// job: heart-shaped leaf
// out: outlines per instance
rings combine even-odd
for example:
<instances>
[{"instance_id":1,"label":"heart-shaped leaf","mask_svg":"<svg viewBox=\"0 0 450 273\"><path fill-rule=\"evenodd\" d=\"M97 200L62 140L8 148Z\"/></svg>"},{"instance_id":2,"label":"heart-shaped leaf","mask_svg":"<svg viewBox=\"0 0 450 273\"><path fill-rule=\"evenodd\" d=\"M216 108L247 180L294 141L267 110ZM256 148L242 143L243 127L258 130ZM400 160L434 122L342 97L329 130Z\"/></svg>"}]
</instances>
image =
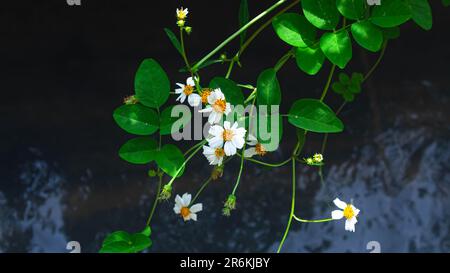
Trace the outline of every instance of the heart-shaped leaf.
<instances>
[{"instance_id":1,"label":"heart-shaped leaf","mask_svg":"<svg viewBox=\"0 0 450 273\"><path fill-rule=\"evenodd\" d=\"M350 38L347 30L342 30L344 31L326 33L321 37L320 42L320 47L327 58L334 64L343 69L352 58L352 47Z\"/></svg>"},{"instance_id":2,"label":"heart-shaped leaf","mask_svg":"<svg viewBox=\"0 0 450 273\"><path fill-rule=\"evenodd\" d=\"M135 89L136 95L139 101L146 106L154 108L158 108L167 101L170 93L170 83L167 75L163 69L155 60L151 59L145 59L141 64L138 69L136 73L135 80Z\"/></svg>"},{"instance_id":3,"label":"heart-shaped leaf","mask_svg":"<svg viewBox=\"0 0 450 273\"><path fill-rule=\"evenodd\" d=\"M316 31L315 27L308 22L305 17L295 13L285 13L276 17L275 17L272 23L274 29L279 38L290 45L297 47L305 47L313 44L316 36Z\"/></svg>"},{"instance_id":4,"label":"heart-shaped leaf","mask_svg":"<svg viewBox=\"0 0 450 273\"><path fill-rule=\"evenodd\" d=\"M339 23L340 15L336 5L336 0L302 0L301 2L303 11L308 21L315 26L320 29L325 30L331 30L335 29L338 23Z\"/></svg>"},{"instance_id":5,"label":"heart-shaped leaf","mask_svg":"<svg viewBox=\"0 0 450 273\"><path fill-rule=\"evenodd\" d=\"M149 137L139 137L130 140L123 145L119 150L119 156L124 160L130 163L135 164L146 164L152 161L156 158L156 154L158 153L158 146L157 142L153 139Z\"/></svg>"},{"instance_id":6,"label":"heart-shaped leaf","mask_svg":"<svg viewBox=\"0 0 450 273\"><path fill-rule=\"evenodd\" d=\"M158 114L152 109L146 107L139 104L133 104L129 105L123 105L119 107L114 111L113 116L114 119L119 126L120 127L129 133L137 135L150 135L157 131L159 127L159 123Z\"/></svg>"}]
</instances>

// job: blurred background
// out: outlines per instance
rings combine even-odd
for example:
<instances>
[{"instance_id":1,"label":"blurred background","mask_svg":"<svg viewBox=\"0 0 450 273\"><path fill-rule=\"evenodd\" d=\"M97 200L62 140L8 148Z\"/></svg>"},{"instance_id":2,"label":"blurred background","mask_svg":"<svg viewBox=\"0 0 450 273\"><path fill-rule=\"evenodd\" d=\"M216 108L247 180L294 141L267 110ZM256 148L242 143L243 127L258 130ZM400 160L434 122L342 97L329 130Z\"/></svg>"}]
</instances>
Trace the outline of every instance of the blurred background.
<instances>
[{"instance_id":1,"label":"blurred background","mask_svg":"<svg viewBox=\"0 0 450 273\"><path fill-rule=\"evenodd\" d=\"M226 1L131 1L81 0L81 6L69 6L65 0L45 1L6 1L0 10L0 86L2 97L0 101L0 252L66 252L67 241L79 241L83 252L97 252L105 235L116 230L138 231L143 228L155 195L156 181L147 177L148 166L134 166L123 161L117 155L118 149L130 136L119 128L112 118L112 112L133 89L134 74L142 59L150 57L157 59L167 72L173 84L185 81L186 74L178 72L183 62L162 29L168 27L175 31L175 9L181 5L190 8L188 24L194 28L187 40L188 55L192 61L199 59L238 28L238 0ZM294 223L283 250L287 252L370 252L366 248L369 241L379 241L382 252L450 252L450 132L449 128L450 70L450 8L445 9L439 1L432 0L434 20L433 30L426 32L411 21L401 28L400 38L389 43L385 57L371 79L364 84L362 94L344 108L340 116L346 127L344 133L330 136L325 154L324 182L320 181L317 169L299 166L296 215L309 219L329 217L335 196L354 203L362 211L354 233L345 232L343 221L320 224ZM247 162L237 196L237 208L229 218L221 216L221 209L234 184L238 170L238 159L226 166L223 178L210 184L198 201L205 205L198 222L185 222L173 213L173 202L161 203L152 221L153 246L149 252L272 252L276 250L288 218L291 199L291 171L289 165L272 171ZM278 39L271 28L267 28L242 56L243 68L236 68L231 75L234 81L255 84L258 75L263 69L273 66L289 47ZM327 63L317 77L308 76L297 68L292 59L279 73L283 96L282 110L286 112L294 99L319 96L331 66ZM195 192L212 171L200 154L189 165L185 175L175 184L174 193ZM366 72L378 57L354 44L353 59L345 72ZM266 157L267 162L278 162L287 158L296 142L295 131L286 124L280 149ZM320 150L323 135L310 134L302 155L308 156ZM214 65L202 72L203 81L226 73L226 65ZM255 16L274 2L249 0L251 16ZM326 103L336 110L342 102L337 94L330 92ZM237 51L238 39L225 50L230 55ZM184 150L193 143L183 143Z\"/></svg>"}]
</instances>

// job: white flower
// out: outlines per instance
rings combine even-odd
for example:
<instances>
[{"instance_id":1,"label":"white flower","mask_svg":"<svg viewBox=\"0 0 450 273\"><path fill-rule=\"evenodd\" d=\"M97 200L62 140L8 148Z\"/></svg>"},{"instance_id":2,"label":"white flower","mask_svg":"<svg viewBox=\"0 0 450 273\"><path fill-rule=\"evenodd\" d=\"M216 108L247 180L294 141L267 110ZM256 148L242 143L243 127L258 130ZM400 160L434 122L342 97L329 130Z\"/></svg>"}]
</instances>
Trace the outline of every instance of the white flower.
<instances>
[{"instance_id":1,"label":"white flower","mask_svg":"<svg viewBox=\"0 0 450 273\"><path fill-rule=\"evenodd\" d=\"M188 14L189 13L187 8L183 9L183 8L182 6L179 10L177 7L176 11L176 15L178 20L185 20Z\"/></svg>"},{"instance_id":2,"label":"white flower","mask_svg":"<svg viewBox=\"0 0 450 273\"><path fill-rule=\"evenodd\" d=\"M258 141L256 137L250 134L249 133L247 144L255 147L247 148L244 152L244 157L249 158L254 157L252 156L257 155L264 156L267 152L263 145L260 143Z\"/></svg>"},{"instance_id":3,"label":"white flower","mask_svg":"<svg viewBox=\"0 0 450 273\"><path fill-rule=\"evenodd\" d=\"M210 113L209 116L208 121L210 124L214 124L219 122L224 114L227 115L231 112L231 108L230 103L226 103L225 97L220 88L213 91L210 94L207 98L209 104L205 109L199 110L199 112Z\"/></svg>"},{"instance_id":4,"label":"white flower","mask_svg":"<svg viewBox=\"0 0 450 273\"><path fill-rule=\"evenodd\" d=\"M216 125L210 127L209 134L212 137L208 139L209 146L213 148L222 147L224 148L225 155L230 156L236 154L237 149L241 149L244 146L245 140L244 140L246 132L246 128L238 128L238 124L236 121L231 127L231 123L229 121L225 121L223 127Z\"/></svg>"},{"instance_id":5,"label":"white flower","mask_svg":"<svg viewBox=\"0 0 450 273\"><path fill-rule=\"evenodd\" d=\"M183 104L187 97L188 99L188 103L193 107L200 105L201 101L201 97L199 94L195 93L194 92L195 87L195 83L192 77L189 77L186 81L186 85L179 83L175 83L177 84L179 88L175 89L175 93L179 95L176 101L180 101Z\"/></svg>"},{"instance_id":6,"label":"white flower","mask_svg":"<svg viewBox=\"0 0 450 273\"><path fill-rule=\"evenodd\" d=\"M317 153L313 155L313 159L315 163L321 163L323 161L323 157L322 154Z\"/></svg>"},{"instance_id":7,"label":"white flower","mask_svg":"<svg viewBox=\"0 0 450 273\"><path fill-rule=\"evenodd\" d=\"M225 155L224 149L221 147L212 148L208 146L203 146L203 153L208 160L211 166L212 165L222 165L223 159Z\"/></svg>"},{"instance_id":8,"label":"white flower","mask_svg":"<svg viewBox=\"0 0 450 273\"><path fill-rule=\"evenodd\" d=\"M176 214L181 214L182 218L183 217L184 221L192 220L197 221L197 212L201 212L203 208L201 203L196 204L191 206L189 206L191 202L191 194L186 193L181 197L178 195L176 196L175 201L175 205L173 209Z\"/></svg>"},{"instance_id":9,"label":"white flower","mask_svg":"<svg viewBox=\"0 0 450 273\"><path fill-rule=\"evenodd\" d=\"M355 207L351 204L348 204L342 201L338 198L336 198L333 202L337 207L341 209L342 210L336 210L332 211L332 219L337 220L342 219L344 216L346 219L345 226L345 230L353 232L355 232L355 225L358 221L357 222L357 217L360 211L360 210Z\"/></svg>"}]
</instances>

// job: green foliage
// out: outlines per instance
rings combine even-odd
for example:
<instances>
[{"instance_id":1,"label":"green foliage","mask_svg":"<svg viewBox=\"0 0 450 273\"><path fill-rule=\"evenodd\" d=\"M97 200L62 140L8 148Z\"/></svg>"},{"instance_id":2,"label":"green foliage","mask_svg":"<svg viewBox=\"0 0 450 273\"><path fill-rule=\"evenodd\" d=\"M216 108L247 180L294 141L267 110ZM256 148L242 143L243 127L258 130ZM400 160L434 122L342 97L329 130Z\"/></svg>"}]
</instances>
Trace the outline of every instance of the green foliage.
<instances>
[{"instance_id":1,"label":"green foliage","mask_svg":"<svg viewBox=\"0 0 450 273\"><path fill-rule=\"evenodd\" d=\"M240 87L233 81L229 79L227 79L223 77L214 77L210 82L209 87L214 89L219 87L224 94L226 98L227 102L228 102L232 105L243 105L244 103L244 96Z\"/></svg>"},{"instance_id":2,"label":"green foliage","mask_svg":"<svg viewBox=\"0 0 450 273\"><path fill-rule=\"evenodd\" d=\"M352 57L352 47L350 38L347 30L342 30L342 31L330 33L326 33L321 37L320 42L320 47L325 55L332 63L336 65L343 70Z\"/></svg>"},{"instance_id":3,"label":"green foliage","mask_svg":"<svg viewBox=\"0 0 450 273\"><path fill-rule=\"evenodd\" d=\"M158 166L167 174L173 177L177 174L177 172L183 165L185 159L183 154L178 147L172 144L165 144L161 149L156 155L156 161ZM184 168L178 173L177 177L179 177L183 174Z\"/></svg>"},{"instance_id":4,"label":"green foliage","mask_svg":"<svg viewBox=\"0 0 450 273\"><path fill-rule=\"evenodd\" d=\"M379 51L381 48L384 40L383 33L380 28L374 25L369 21L363 21L352 24L351 29L352 34L357 43L364 48L370 51L375 52Z\"/></svg>"},{"instance_id":5,"label":"green foliage","mask_svg":"<svg viewBox=\"0 0 450 273\"><path fill-rule=\"evenodd\" d=\"M274 29L279 38L290 45L297 47L305 47L313 44L316 37L316 28L307 21L305 17L294 13L285 13L276 17L275 17L272 23Z\"/></svg>"},{"instance_id":6,"label":"green foliage","mask_svg":"<svg viewBox=\"0 0 450 273\"><path fill-rule=\"evenodd\" d=\"M99 252L102 253L136 253L144 250L148 248L153 244L150 238L151 232L150 227L146 227L142 232L131 234L127 232L123 231L117 231L110 234L104 239L102 246Z\"/></svg>"},{"instance_id":7,"label":"green foliage","mask_svg":"<svg viewBox=\"0 0 450 273\"><path fill-rule=\"evenodd\" d=\"M374 24L385 28L397 26L402 24L409 20L412 16L410 7L402 0L383 0L382 5L376 6L373 9L371 20Z\"/></svg>"},{"instance_id":8,"label":"green foliage","mask_svg":"<svg viewBox=\"0 0 450 273\"><path fill-rule=\"evenodd\" d=\"M430 5L428 1L429 0L406 0L406 4L410 7L411 12L413 21L419 25L421 27L426 30L431 30L433 21L432 17L432 13Z\"/></svg>"},{"instance_id":9,"label":"green foliage","mask_svg":"<svg viewBox=\"0 0 450 273\"><path fill-rule=\"evenodd\" d=\"M169 29L168 28L164 28L164 30L165 32L172 44L178 52L182 55L183 55L182 48L180 43L178 39L174 33Z\"/></svg>"},{"instance_id":10,"label":"green foliage","mask_svg":"<svg viewBox=\"0 0 450 273\"><path fill-rule=\"evenodd\" d=\"M325 59L325 56L321 50L319 45L309 47L301 47L297 48L295 52L296 62L299 68L306 73L310 75L314 75L318 73L322 66Z\"/></svg>"},{"instance_id":11,"label":"green foliage","mask_svg":"<svg viewBox=\"0 0 450 273\"><path fill-rule=\"evenodd\" d=\"M335 133L342 132L344 127L342 122L335 114L332 109L325 104L319 100L313 99L300 99L295 102L290 109L288 117L288 121L293 125L299 128L309 131L319 133Z\"/></svg>"},{"instance_id":12,"label":"green foliage","mask_svg":"<svg viewBox=\"0 0 450 273\"><path fill-rule=\"evenodd\" d=\"M119 107L114 111L113 116L114 119L119 126L120 127L129 133L137 135L150 135L157 131L159 126L158 114L152 109L146 107L139 104L135 104L133 105L123 105Z\"/></svg>"},{"instance_id":13,"label":"green foliage","mask_svg":"<svg viewBox=\"0 0 450 273\"><path fill-rule=\"evenodd\" d=\"M157 142L153 139L149 137L139 137L131 139L127 142L120 148L119 152L119 156L124 160L130 163L135 164L146 164L152 162L155 158L158 151L158 146Z\"/></svg>"},{"instance_id":14,"label":"green foliage","mask_svg":"<svg viewBox=\"0 0 450 273\"><path fill-rule=\"evenodd\" d=\"M360 73L353 73L351 77L351 79L347 74L343 73L340 73L339 77L339 81L332 84L332 88L334 92L341 95L345 101L350 102L354 100L355 95L360 93L361 91L361 85L364 79L364 76Z\"/></svg>"},{"instance_id":15,"label":"green foliage","mask_svg":"<svg viewBox=\"0 0 450 273\"><path fill-rule=\"evenodd\" d=\"M337 8L342 15L349 19L356 20L363 18L365 14L366 6L366 0L337 0L336 2Z\"/></svg>"},{"instance_id":16,"label":"green foliage","mask_svg":"<svg viewBox=\"0 0 450 273\"><path fill-rule=\"evenodd\" d=\"M276 72L272 67L263 71L259 76L257 80L257 101L258 105L279 105L281 102L281 91L279 83L277 77Z\"/></svg>"},{"instance_id":17,"label":"green foliage","mask_svg":"<svg viewBox=\"0 0 450 273\"><path fill-rule=\"evenodd\" d=\"M400 28L398 27L393 27L391 28L386 28L382 29L384 38L385 39L387 40L394 39L398 38L400 35Z\"/></svg>"},{"instance_id":18,"label":"green foliage","mask_svg":"<svg viewBox=\"0 0 450 273\"><path fill-rule=\"evenodd\" d=\"M338 23L339 23L340 15L336 5L336 0L302 0L301 2L304 14L308 21L316 27L323 30L331 30L335 29Z\"/></svg>"},{"instance_id":19,"label":"green foliage","mask_svg":"<svg viewBox=\"0 0 450 273\"><path fill-rule=\"evenodd\" d=\"M249 12L248 1L246 0L241 0L240 4L239 13L239 26L240 28L247 24L249 20ZM243 42L244 43L246 36L246 31L243 31L240 35L240 45L242 46Z\"/></svg>"},{"instance_id":20,"label":"green foliage","mask_svg":"<svg viewBox=\"0 0 450 273\"><path fill-rule=\"evenodd\" d=\"M446 7L450 6L450 0L442 0L442 4Z\"/></svg>"},{"instance_id":21,"label":"green foliage","mask_svg":"<svg viewBox=\"0 0 450 273\"><path fill-rule=\"evenodd\" d=\"M170 83L168 77L163 69L155 60L151 59L145 59L141 64L138 69L136 73L135 80L135 89L136 95L138 99L143 105L154 108L158 108L166 102L169 96L170 92Z\"/></svg>"}]
</instances>

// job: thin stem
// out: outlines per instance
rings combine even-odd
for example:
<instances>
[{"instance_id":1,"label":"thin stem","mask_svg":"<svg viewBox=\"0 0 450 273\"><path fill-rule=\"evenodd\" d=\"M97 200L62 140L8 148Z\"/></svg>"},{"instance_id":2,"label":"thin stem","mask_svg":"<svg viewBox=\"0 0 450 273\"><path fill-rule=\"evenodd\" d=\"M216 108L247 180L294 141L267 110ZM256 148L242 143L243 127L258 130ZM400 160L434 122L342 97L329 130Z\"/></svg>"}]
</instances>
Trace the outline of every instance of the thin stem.
<instances>
[{"instance_id":1,"label":"thin stem","mask_svg":"<svg viewBox=\"0 0 450 273\"><path fill-rule=\"evenodd\" d=\"M158 185L154 202L153 203L151 211L146 223L147 226L149 226L152 218L153 218L154 213L158 204L158 196L161 190L162 184L162 179L163 175L159 175Z\"/></svg>"},{"instance_id":2,"label":"thin stem","mask_svg":"<svg viewBox=\"0 0 450 273\"><path fill-rule=\"evenodd\" d=\"M184 41L183 28L180 27L180 38L182 53L183 58L187 68L190 72L192 71L191 67L188 61L185 49Z\"/></svg>"},{"instance_id":3,"label":"thin stem","mask_svg":"<svg viewBox=\"0 0 450 273\"><path fill-rule=\"evenodd\" d=\"M370 70L368 71L363 80L364 81L366 81L372 74L380 63L385 53L387 46L387 40L386 40L383 45L382 51L381 52L377 60Z\"/></svg>"},{"instance_id":4,"label":"thin stem","mask_svg":"<svg viewBox=\"0 0 450 273\"><path fill-rule=\"evenodd\" d=\"M168 185L172 185L172 184L177 177L178 175L185 166L190 160L202 147L200 144L189 157L185 160L181 166L177 171L173 177L171 179L168 184Z\"/></svg>"},{"instance_id":5,"label":"thin stem","mask_svg":"<svg viewBox=\"0 0 450 273\"><path fill-rule=\"evenodd\" d=\"M192 70L195 71L205 62L230 42L237 37L244 31L262 18L273 10L287 1L288 0L279 0L279 1L261 13L246 24L237 31L230 36L204 57L192 67Z\"/></svg>"},{"instance_id":6,"label":"thin stem","mask_svg":"<svg viewBox=\"0 0 450 273\"><path fill-rule=\"evenodd\" d=\"M236 61L235 62L235 58L233 58L230 63L225 77L226 78L228 79L230 76L233 68Z\"/></svg>"},{"instance_id":7,"label":"thin stem","mask_svg":"<svg viewBox=\"0 0 450 273\"><path fill-rule=\"evenodd\" d=\"M194 197L191 202L192 205L197 199L201 193L212 180L212 177L209 177L203 184L200 189L199 189Z\"/></svg>"},{"instance_id":8,"label":"thin stem","mask_svg":"<svg viewBox=\"0 0 450 273\"><path fill-rule=\"evenodd\" d=\"M278 163L269 163L257 160L250 158L245 158L245 160L258 164L273 168L280 167L285 165L291 161L291 158L288 159L282 162ZM242 157L244 156L241 154L237 154Z\"/></svg>"},{"instance_id":9,"label":"thin stem","mask_svg":"<svg viewBox=\"0 0 450 273\"><path fill-rule=\"evenodd\" d=\"M185 156L191 152L195 149L200 145L202 145L206 143L206 140L204 140L194 145L185 152L184 155Z\"/></svg>"},{"instance_id":10,"label":"thin stem","mask_svg":"<svg viewBox=\"0 0 450 273\"><path fill-rule=\"evenodd\" d=\"M293 55L293 49L291 49L286 53L284 54L276 64L274 68L274 69L277 73L284 65Z\"/></svg>"},{"instance_id":11,"label":"thin stem","mask_svg":"<svg viewBox=\"0 0 450 273\"><path fill-rule=\"evenodd\" d=\"M330 218L314 220L310 220L302 219L294 215L293 214L293 219L299 222L308 223L320 223L333 221L335 219Z\"/></svg>"},{"instance_id":12,"label":"thin stem","mask_svg":"<svg viewBox=\"0 0 450 273\"><path fill-rule=\"evenodd\" d=\"M292 161L292 190L291 209L288 221L285 232L279 245L277 251L277 253L281 253L280 252L284 243L289 232L292 221L294 215L295 205L295 201L296 181L296 172L295 170L296 166L296 162L293 158Z\"/></svg>"},{"instance_id":13,"label":"thin stem","mask_svg":"<svg viewBox=\"0 0 450 273\"><path fill-rule=\"evenodd\" d=\"M323 90L322 94L320 98L320 101L323 101L326 96L327 93L329 89L336 66L337 65L333 64L329 74L327 82Z\"/></svg>"}]
</instances>

